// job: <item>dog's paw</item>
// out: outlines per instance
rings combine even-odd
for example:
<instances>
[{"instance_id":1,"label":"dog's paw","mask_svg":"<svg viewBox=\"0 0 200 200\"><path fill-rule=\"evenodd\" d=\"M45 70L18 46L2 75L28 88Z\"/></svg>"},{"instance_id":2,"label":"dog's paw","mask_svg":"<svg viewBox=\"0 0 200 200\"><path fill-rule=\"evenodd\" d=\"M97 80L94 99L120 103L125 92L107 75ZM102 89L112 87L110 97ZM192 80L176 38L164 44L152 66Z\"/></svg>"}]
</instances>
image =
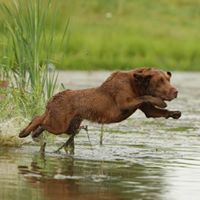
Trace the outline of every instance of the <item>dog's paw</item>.
<instances>
[{"instance_id":1,"label":"dog's paw","mask_svg":"<svg viewBox=\"0 0 200 200\"><path fill-rule=\"evenodd\" d=\"M179 119L181 116L181 112L179 111L171 111L170 116L171 117L174 119Z\"/></svg>"},{"instance_id":2,"label":"dog's paw","mask_svg":"<svg viewBox=\"0 0 200 200\"><path fill-rule=\"evenodd\" d=\"M24 130L23 130L19 133L18 137L21 138L27 137L29 134L29 132L27 132Z\"/></svg>"},{"instance_id":3,"label":"dog's paw","mask_svg":"<svg viewBox=\"0 0 200 200\"><path fill-rule=\"evenodd\" d=\"M161 98L153 97L150 102L151 103L155 106L159 107L160 108L166 108L167 106L167 105Z\"/></svg>"},{"instance_id":4,"label":"dog's paw","mask_svg":"<svg viewBox=\"0 0 200 200\"><path fill-rule=\"evenodd\" d=\"M167 106L167 105L162 99L159 105L160 108L166 108Z\"/></svg>"},{"instance_id":5,"label":"dog's paw","mask_svg":"<svg viewBox=\"0 0 200 200\"><path fill-rule=\"evenodd\" d=\"M154 103L154 105L160 108L166 108L167 106L167 104L161 99L159 98L158 97Z\"/></svg>"},{"instance_id":6,"label":"dog's paw","mask_svg":"<svg viewBox=\"0 0 200 200\"><path fill-rule=\"evenodd\" d=\"M140 97L140 100L142 100L142 103L149 104L153 105L160 108L164 108L168 106L167 105L161 98L147 95L145 96Z\"/></svg>"}]
</instances>

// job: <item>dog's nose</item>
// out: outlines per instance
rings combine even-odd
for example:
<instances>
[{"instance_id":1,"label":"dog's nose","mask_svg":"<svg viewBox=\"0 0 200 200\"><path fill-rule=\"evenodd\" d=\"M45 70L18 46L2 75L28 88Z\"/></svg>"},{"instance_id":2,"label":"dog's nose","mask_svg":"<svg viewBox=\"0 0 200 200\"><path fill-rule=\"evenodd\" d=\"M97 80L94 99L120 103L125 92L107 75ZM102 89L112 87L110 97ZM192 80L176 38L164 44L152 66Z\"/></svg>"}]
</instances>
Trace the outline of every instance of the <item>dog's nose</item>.
<instances>
[{"instance_id":1,"label":"dog's nose","mask_svg":"<svg viewBox=\"0 0 200 200\"><path fill-rule=\"evenodd\" d=\"M173 88L172 93L175 99L178 95L178 93L177 89Z\"/></svg>"}]
</instances>

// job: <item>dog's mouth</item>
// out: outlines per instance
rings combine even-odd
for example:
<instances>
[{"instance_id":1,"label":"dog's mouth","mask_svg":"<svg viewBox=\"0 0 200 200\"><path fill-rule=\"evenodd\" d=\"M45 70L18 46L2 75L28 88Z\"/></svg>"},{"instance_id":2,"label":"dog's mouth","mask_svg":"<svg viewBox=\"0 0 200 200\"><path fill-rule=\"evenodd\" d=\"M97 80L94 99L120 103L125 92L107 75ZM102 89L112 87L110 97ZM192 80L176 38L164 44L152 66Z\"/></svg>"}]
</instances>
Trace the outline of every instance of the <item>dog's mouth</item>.
<instances>
[{"instance_id":1,"label":"dog's mouth","mask_svg":"<svg viewBox=\"0 0 200 200\"><path fill-rule=\"evenodd\" d=\"M171 101L173 99L171 98L161 97L162 101Z\"/></svg>"},{"instance_id":2,"label":"dog's mouth","mask_svg":"<svg viewBox=\"0 0 200 200\"><path fill-rule=\"evenodd\" d=\"M160 96L160 98L164 101L171 101L176 98L177 98L178 93L176 90L175 92L171 92L167 95Z\"/></svg>"},{"instance_id":3,"label":"dog's mouth","mask_svg":"<svg viewBox=\"0 0 200 200\"><path fill-rule=\"evenodd\" d=\"M171 101L177 97L170 97L162 96L160 97L163 102L164 102L165 106L160 107L158 106L154 106L160 109L166 108L167 106L166 100L167 101L169 101L167 102Z\"/></svg>"},{"instance_id":4,"label":"dog's mouth","mask_svg":"<svg viewBox=\"0 0 200 200\"><path fill-rule=\"evenodd\" d=\"M171 101L177 97L162 97L160 98L164 101Z\"/></svg>"}]
</instances>

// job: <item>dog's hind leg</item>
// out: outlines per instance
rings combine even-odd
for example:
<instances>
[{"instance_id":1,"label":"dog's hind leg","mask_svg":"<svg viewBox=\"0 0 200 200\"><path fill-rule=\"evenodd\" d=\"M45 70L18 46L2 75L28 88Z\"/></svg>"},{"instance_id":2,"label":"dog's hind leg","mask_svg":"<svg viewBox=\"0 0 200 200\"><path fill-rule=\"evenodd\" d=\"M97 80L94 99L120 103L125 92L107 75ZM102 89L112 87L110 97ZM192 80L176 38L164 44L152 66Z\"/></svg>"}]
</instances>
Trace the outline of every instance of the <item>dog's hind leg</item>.
<instances>
[{"instance_id":1,"label":"dog's hind leg","mask_svg":"<svg viewBox=\"0 0 200 200\"><path fill-rule=\"evenodd\" d=\"M70 136L68 140L60 147L55 151L55 153L59 153L62 148L64 149L67 154L72 155L74 154L75 146L74 139L75 135L76 135L81 131L79 130L84 129L87 133L88 129L88 126L80 126L78 129L74 130L72 134Z\"/></svg>"},{"instance_id":2,"label":"dog's hind leg","mask_svg":"<svg viewBox=\"0 0 200 200\"><path fill-rule=\"evenodd\" d=\"M37 127L31 134L33 140L40 143L40 153L43 154L45 153L46 142L45 142L43 137L39 137L45 129L44 129L41 125Z\"/></svg>"},{"instance_id":3,"label":"dog's hind leg","mask_svg":"<svg viewBox=\"0 0 200 200\"><path fill-rule=\"evenodd\" d=\"M70 137L67 141L68 142L64 143L63 147L66 153L70 155L73 155L74 153L75 148L74 137L79 133L81 129L83 129L87 131L88 131L88 127L86 126L80 126L79 128L72 131L72 135Z\"/></svg>"},{"instance_id":4,"label":"dog's hind leg","mask_svg":"<svg viewBox=\"0 0 200 200\"><path fill-rule=\"evenodd\" d=\"M63 148L67 154L71 155L74 154L75 145L74 144L74 139L75 135L79 133L79 132L82 127L80 127L80 125L82 121L82 119L77 117L76 116L73 120L72 118L70 125L66 131L66 133L70 134L70 136L68 140L59 148L54 152L58 152Z\"/></svg>"},{"instance_id":5,"label":"dog's hind leg","mask_svg":"<svg viewBox=\"0 0 200 200\"><path fill-rule=\"evenodd\" d=\"M32 138L34 139L41 135L41 134L45 129L41 126L39 125L31 134Z\"/></svg>"},{"instance_id":6,"label":"dog's hind leg","mask_svg":"<svg viewBox=\"0 0 200 200\"><path fill-rule=\"evenodd\" d=\"M26 137L33 131L35 131L42 122L44 118L44 115L40 116L38 116L34 117L32 121L28 124L28 126L23 129L19 134L20 139L21 138Z\"/></svg>"},{"instance_id":7,"label":"dog's hind leg","mask_svg":"<svg viewBox=\"0 0 200 200\"><path fill-rule=\"evenodd\" d=\"M64 149L67 154L72 155L74 154L74 138L76 134L77 133L72 133L74 134L70 135L69 139L60 147L55 151L55 153L59 153L62 148Z\"/></svg>"}]
</instances>

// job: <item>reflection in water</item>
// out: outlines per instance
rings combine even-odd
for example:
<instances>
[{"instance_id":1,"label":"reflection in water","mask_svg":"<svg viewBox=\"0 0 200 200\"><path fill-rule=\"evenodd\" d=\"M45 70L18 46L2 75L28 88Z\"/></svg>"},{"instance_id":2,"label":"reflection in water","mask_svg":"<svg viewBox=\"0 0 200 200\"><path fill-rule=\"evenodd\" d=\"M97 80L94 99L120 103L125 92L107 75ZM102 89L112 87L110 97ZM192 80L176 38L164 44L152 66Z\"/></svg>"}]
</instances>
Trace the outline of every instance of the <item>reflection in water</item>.
<instances>
[{"instance_id":1,"label":"reflection in water","mask_svg":"<svg viewBox=\"0 0 200 200\"><path fill-rule=\"evenodd\" d=\"M200 178L199 165L200 167L200 159L194 156L192 160L185 156L184 159L160 159L152 157L140 158L137 162L123 161L114 161L82 160L77 158L65 157L52 154L41 156L36 153L23 154L27 149L21 151L5 150L0 150L0 177L0 199L7 200L15 199L24 200L30 199L45 200L63 200L67 199L78 200L88 200L92 199L103 200L140 199L165 200L178 199L182 200L190 198L196 200L200 194L199 188Z\"/></svg>"},{"instance_id":2,"label":"reflection in water","mask_svg":"<svg viewBox=\"0 0 200 200\"><path fill-rule=\"evenodd\" d=\"M30 195L34 197L33 199L46 199L50 200L67 199L85 200L96 199L98 200L103 199L115 200L122 199L132 199L133 197L137 199L142 199L143 197L147 197L151 199L159 199L162 187L162 172L161 168L153 168L136 164L128 164L124 162L108 162L96 161L82 160L70 158L53 157L49 156L43 157L36 155L32 157L32 155L24 155L12 154L9 160L7 159L7 163L1 164L3 169L10 165L11 162L16 168L12 172L8 171L6 175L7 179L4 183L8 189L4 188L8 193L4 193L3 199L13 199L9 197L15 196L15 199L27 199ZM8 175L11 175L15 182L17 189L20 189L20 192L16 192L13 187L9 187ZM1 186L3 183L1 180Z\"/></svg>"},{"instance_id":3,"label":"reflection in water","mask_svg":"<svg viewBox=\"0 0 200 200\"><path fill-rule=\"evenodd\" d=\"M114 192L104 185L104 182L108 182L109 178L103 174L103 171L100 164L98 168L87 163L80 163L84 165L82 167L79 162L80 161L76 161L72 158L63 158L65 159L57 158L48 158L35 156L31 163L29 167L19 166L18 165L19 173L23 175L28 183L29 186L35 188L40 189L41 197L51 200L64 199L62 200L69 199L85 200L96 199L120 199L118 192Z\"/></svg>"}]
</instances>

